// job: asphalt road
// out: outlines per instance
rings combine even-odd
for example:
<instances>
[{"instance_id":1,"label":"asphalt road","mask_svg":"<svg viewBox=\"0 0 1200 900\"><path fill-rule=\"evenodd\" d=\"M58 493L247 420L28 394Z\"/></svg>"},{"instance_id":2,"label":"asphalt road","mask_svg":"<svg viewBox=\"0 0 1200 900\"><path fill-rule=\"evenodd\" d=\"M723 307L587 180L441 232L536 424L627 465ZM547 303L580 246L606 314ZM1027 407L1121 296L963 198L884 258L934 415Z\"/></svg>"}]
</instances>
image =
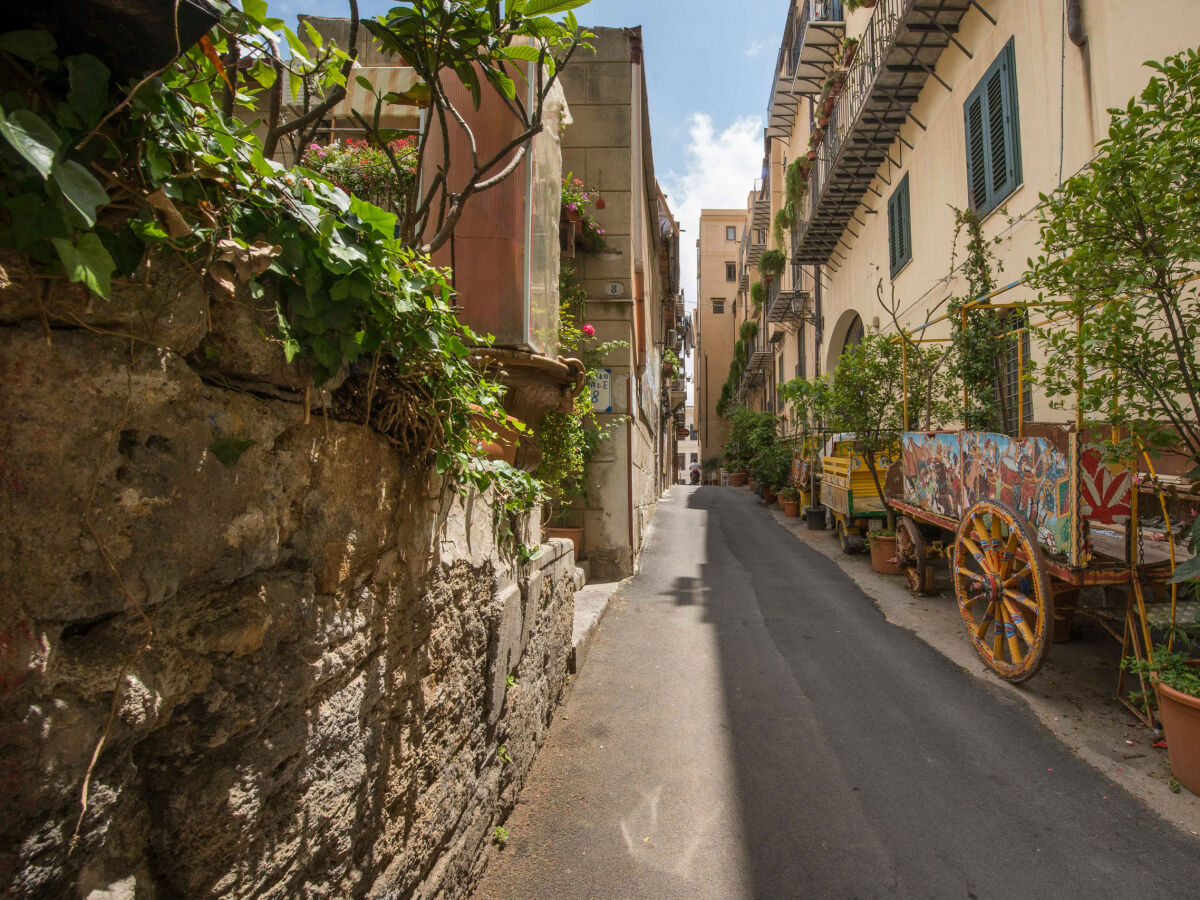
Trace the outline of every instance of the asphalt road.
<instances>
[{"instance_id":1,"label":"asphalt road","mask_svg":"<svg viewBox=\"0 0 1200 900\"><path fill-rule=\"evenodd\" d=\"M490 864L477 898L777 898L788 897L1107 898L1200 896L1200 842L1156 817L1057 742L1025 708L949 662L908 631L893 626L838 567L779 528L748 490L678 487L658 507L639 575L623 587L564 703L507 827L510 840Z\"/></svg>"}]
</instances>

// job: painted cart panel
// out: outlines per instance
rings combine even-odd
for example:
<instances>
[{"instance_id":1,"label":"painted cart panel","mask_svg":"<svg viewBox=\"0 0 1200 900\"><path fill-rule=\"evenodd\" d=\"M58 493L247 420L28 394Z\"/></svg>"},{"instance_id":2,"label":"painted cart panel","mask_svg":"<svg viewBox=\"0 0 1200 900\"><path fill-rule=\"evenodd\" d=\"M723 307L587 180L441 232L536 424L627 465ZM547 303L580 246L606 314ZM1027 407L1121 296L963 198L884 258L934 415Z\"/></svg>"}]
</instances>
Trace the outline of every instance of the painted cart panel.
<instances>
[{"instance_id":1,"label":"painted cart panel","mask_svg":"<svg viewBox=\"0 0 1200 900\"><path fill-rule=\"evenodd\" d=\"M965 431L950 433L907 432L904 436L902 449L904 500L917 507L956 520L975 502L988 498L1005 503L1026 517L1036 532L1039 544L1050 553L1065 557L1071 567L1086 567L1090 556L1087 538L1088 520L1116 526L1129 520L1131 477L1127 469L1107 465L1099 449L1082 444L1075 433L1068 434L1066 453L1046 437L1017 438L997 433Z\"/></svg>"},{"instance_id":2,"label":"painted cart panel","mask_svg":"<svg viewBox=\"0 0 1200 900\"><path fill-rule=\"evenodd\" d=\"M821 501L825 506L847 518L870 517L882 517L886 515L886 508L876 489L874 481L864 460L846 444L837 445L838 455L822 457ZM892 457L880 455L877 465L881 480Z\"/></svg>"}]
</instances>

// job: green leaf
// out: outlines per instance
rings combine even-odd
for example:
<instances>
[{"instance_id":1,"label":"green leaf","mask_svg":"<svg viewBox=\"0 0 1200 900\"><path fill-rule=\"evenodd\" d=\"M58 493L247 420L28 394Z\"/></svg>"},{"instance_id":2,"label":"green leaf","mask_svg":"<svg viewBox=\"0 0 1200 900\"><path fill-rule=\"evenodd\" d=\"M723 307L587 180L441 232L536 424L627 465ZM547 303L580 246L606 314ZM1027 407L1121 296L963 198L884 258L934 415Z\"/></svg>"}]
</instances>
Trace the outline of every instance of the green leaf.
<instances>
[{"instance_id":1,"label":"green leaf","mask_svg":"<svg viewBox=\"0 0 1200 900\"><path fill-rule=\"evenodd\" d=\"M54 52L57 46L54 38L49 32L42 30L21 30L0 34L0 50L20 59L42 65L46 68L57 69L57 58Z\"/></svg>"},{"instance_id":2,"label":"green leaf","mask_svg":"<svg viewBox=\"0 0 1200 900\"><path fill-rule=\"evenodd\" d=\"M12 221L19 226L12 230L14 248L23 251L39 241L55 237L65 238L70 234L64 219L62 211L50 203L44 194L25 193L5 200L1 205L9 211Z\"/></svg>"},{"instance_id":3,"label":"green leaf","mask_svg":"<svg viewBox=\"0 0 1200 900\"><path fill-rule=\"evenodd\" d=\"M105 205L109 202L109 197L97 179L79 163L73 160L69 160L53 169L52 179L71 208L80 215L90 229L95 224L97 207Z\"/></svg>"},{"instance_id":4,"label":"green leaf","mask_svg":"<svg viewBox=\"0 0 1200 900\"><path fill-rule=\"evenodd\" d=\"M16 110L6 117L0 108L0 133L14 149L42 175L43 179L49 177L54 161L54 157L62 145L58 136L50 126L36 114L28 110Z\"/></svg>"},{"instance_id":5,"label":"green leaf","mask_svg":"<svg viewBox=\"0 0 1200 900\"><path fill-rule=\"evenodd\" d=\"M1183 562L1176 567L1173 574L1168 583L1179 583L1200 580L1200 556L1197 556Z\"/></svg>"},{"instance_id":6,"label":"green leaf","mask_svg":"<svg viewBox=\"0 0 1200 900\"><path fill-rule=\"evenodd\" d=\"M89 233L81 236L77 244L73 245L70 241L60 238L54 238L53 243L70 281L82 283L98 295L107 298L111 292L111 277L117 265L96 234Z\"/></svg>"},{"instance_id":7,"label":"green leaf","mask_svg":"<svg viewBox=\"0 0 1200 900\"><path fill-rule=\"evenodd\" d=\"M248 18L255 24L263 23L267 19L268 5L266 0L243 0L242 7Z\"/></svg>"},{"instance_id":8,"label":"green leaf","mask_svg":"<svg viewBox=\"0 0 1200 900\"><path fill-rule=\"evenodd\" d=\"M394 236L398 216L353 196L350 199L350 211L360 219L363 223L377 232L389 238Z\"/></svg>"},{"instance_id":9,"label":"green leaf","mask_svg":"<svg viewBox=\"0 0 1200 900\"><path fill-rule=\"evenodd\" d=\"M228 468L235 466L243 454L258 443L251 439L223 438L215 441L209 445L208 450L224 465Z\"/></svg>"},{"instance_id":10,"label":"green leaf","mask_svg":"<svg viewBox=\"0 0 1200 900\"><path fill-rule=\"evenodd\" d=\"M84 127L90 128L99 120L106 110L108 104L109 70L101 61L90 55L84 54L68 57L65 61L69 75L70 87L67 98L67 102L81 120Z\"/></svg>"},{"instance_id":11,"label":"green leaf","mask_svg":"<svg viewBox=\"0 0 1200 900\"><path fill-rule=\"evenodd\" d=\"M524 13L529 16L544 15L550 15L578 8L587 4L590 0L530 0L525 6Z\"/></svg>"},{"instance_id":12,"label":"green leaf","mask_svg":"<svg viewBox=\"0 0 1200 900\"><path fill-rule=\"evenodd\" d=\"M535 62L539 61L541 52L538 48L527 44L513 45L502 48L501 53L508 58Z\"/></svg>"}]
</instances>

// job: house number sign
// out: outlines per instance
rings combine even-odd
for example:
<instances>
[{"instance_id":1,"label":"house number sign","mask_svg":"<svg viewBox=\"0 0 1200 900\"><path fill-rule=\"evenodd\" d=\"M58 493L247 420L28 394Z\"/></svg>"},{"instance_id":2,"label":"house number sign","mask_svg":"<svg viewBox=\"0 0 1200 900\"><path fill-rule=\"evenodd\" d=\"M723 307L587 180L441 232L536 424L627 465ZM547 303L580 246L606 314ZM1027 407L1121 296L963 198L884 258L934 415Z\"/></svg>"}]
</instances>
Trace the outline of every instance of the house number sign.
<instances>
[{"instance_id":1,"label":"house number sign","mask_svg":"<svg viewBox=\"0 0 1200 900\"><path fill-rule=\"evenodd\" d=\"M593 411L600 413L607 413L612 411L612 392L611 388L612 370L606 368L598 371L595 375L589 376L588 381Z\"/></svg>"}]
</instances>

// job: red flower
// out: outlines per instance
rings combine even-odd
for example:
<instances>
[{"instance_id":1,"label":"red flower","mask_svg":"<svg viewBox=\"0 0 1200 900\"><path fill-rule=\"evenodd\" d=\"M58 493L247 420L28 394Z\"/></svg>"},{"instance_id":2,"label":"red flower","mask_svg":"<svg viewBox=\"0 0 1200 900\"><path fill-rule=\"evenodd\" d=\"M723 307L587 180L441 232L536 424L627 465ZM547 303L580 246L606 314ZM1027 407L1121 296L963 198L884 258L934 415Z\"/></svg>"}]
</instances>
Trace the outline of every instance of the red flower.
<instances>
[{"instance_id":1,"label":"red flower","mask_svg":"<svg viewBox=\"0 0 1200 900\"><path fill-rule=\"evenodd\" d=\"M582 326L582 332L589 337L594 336L595 332L594 327L590 324L586 324Z\"/></svg>"}]
</instances>

